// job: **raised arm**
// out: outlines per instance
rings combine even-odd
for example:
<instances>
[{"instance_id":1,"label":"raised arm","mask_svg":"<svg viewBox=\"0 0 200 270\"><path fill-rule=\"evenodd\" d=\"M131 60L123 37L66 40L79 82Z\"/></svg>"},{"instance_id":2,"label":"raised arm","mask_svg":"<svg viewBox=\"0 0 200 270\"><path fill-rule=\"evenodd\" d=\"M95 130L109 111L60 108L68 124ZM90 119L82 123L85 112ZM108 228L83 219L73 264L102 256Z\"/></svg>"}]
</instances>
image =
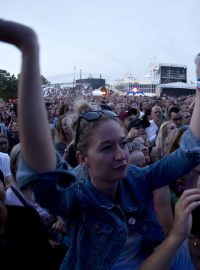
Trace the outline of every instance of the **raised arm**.
<instances>
[{"instance_id":1,"label":"raised arm","mask_svg":"<svg viewBox=\"0 0 200 270\"><path fill-rule=\"evenodd\" d=\"M19 102L18 110L20 130L20 137L23 156L25 160L36 172L40 173L52 170L56 167L56 156L48 124L46 111L45 110L44 101L42 96L40 72L39 61L39 49L37 37L34 31L30 28L26 26L13 22L0 19L0 41L2 41L16 46L21 51L22 57L21 73L18 92Z\"/></svg>"},{"instance_id":2,"label":"raised arm","mask_svg":"<svg viewBox=\"0 0 200 270\"><path fill-rule=\"evenodd\" d=\"M191 230L192 222L192 218L191 213L196 207L200 206L200 189L191 189L185 191L180 198L175 207L175 214L173 226L168 236L167 237L155 252L146 259L139 269L140 270L169 270L176 253L179 247L180 247L184 240L188 238Z\"/></svg>"},{"instance_id":3,"label":"raised arm","mask_svg":"<svg viewBox=\"0 0 200 270\"><path fill-rule=\"evenodd\" d=\"M190 124L191 129L195 135L199 138L200 138L200 127L199 123L200 113L200 54L198 54L195 59L196 68L197 84L197 88L196 92L195 103L193 112Z\"/></svg>"}]
</instances>

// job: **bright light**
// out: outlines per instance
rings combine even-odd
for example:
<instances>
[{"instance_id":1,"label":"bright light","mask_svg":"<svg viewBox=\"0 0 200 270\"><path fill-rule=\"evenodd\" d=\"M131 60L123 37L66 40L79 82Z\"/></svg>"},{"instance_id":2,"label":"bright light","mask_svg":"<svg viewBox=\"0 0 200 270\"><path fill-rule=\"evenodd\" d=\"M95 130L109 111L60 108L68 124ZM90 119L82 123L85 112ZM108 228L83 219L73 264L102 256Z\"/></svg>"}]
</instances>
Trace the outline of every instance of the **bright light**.
<instances>
[{"instance_id":1,"label":"bright light","mask_svg":"<svg viewBox=\"0 0 200 270\"><path fill-rule=\"evenodd\" d=\"M135 87L131 90L136 93L137 91L138 93L138 88Z\"/></svg>"}]
</instances>

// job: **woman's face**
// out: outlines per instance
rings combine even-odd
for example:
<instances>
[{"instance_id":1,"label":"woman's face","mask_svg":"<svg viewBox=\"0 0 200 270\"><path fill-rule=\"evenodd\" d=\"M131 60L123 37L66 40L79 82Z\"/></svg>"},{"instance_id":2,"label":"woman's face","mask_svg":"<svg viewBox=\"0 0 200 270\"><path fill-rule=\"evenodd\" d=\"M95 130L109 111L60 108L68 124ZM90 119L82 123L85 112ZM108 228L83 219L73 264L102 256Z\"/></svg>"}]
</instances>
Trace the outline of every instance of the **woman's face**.
<instances>
[{"instance_id":1,"label":"woman's face","mask_svg":"<svg viewBox=\"0 0 200 270\"><path fill-rule=\"evenodd\" d=\"M167 134L169 134L171 132L176 129L176 127L175 123L171 122L167 124Z\"/></svg>"},{"instance_id":2,"label":"woman's face","mask_svg":"<svg viewBox=\"0 0 200 270\"><path fill-rule=\"evenodd\" d=\"M142 137L144 140L146 137L146 133L145 129L141 126L136 126L138 127L132 127L128 134L128 137L131 138Z\"/></svg>"},{"instance_id":3,"label":"woman's face","mask_svg":"<svg viewBox=\"0 0 200 270\"><path fill-rule=\"evenodd\" d=\"M18 133L19 131L19 126L17 122L13 122L11 125L11 129L13 133Z\"/></svg>"},{"instance_id":4,"label":"woman's face","mask_svg":"<svg viewBox=\"0 0 200 270\"><path fill-rule=\"evenodd\" d=\"M121 127L118 122L112 120L108 120L103 122L100 122L98 127L94 128L90 137L90 142L87 153L84 157L84 162L88 169L91 180L95 186L101 188L109 182L109 184L112 182L116 184L116 182L123 179L126 175L127 171L127 167L129 156L125 135Z\"/></svg>"},{"instance_id":5,"label":"woman's face","mask_svg":"<svg viewBox=\"0 0 200 270\"><path fill-rule=\"evenodd\" d=\"M69 118L68 117L64 117L61 121L61 126L63 130L63 132L64 132L66 136L72 136L73 134L73 130L71 126L71 122Z\"/></svg>"},{"instance_id":6,"label":"woman's face","mask_svg":"<svg viewBox=\"0 0 200 270\"><path fill-rule=\"evenodd\" d=\"M146 162L144 154L142 151L136 150L138 151L131 151L129 154L130 158L129 156L129 164L131 164L142 167L144 166Z\"/></svg>"}]
</instances>

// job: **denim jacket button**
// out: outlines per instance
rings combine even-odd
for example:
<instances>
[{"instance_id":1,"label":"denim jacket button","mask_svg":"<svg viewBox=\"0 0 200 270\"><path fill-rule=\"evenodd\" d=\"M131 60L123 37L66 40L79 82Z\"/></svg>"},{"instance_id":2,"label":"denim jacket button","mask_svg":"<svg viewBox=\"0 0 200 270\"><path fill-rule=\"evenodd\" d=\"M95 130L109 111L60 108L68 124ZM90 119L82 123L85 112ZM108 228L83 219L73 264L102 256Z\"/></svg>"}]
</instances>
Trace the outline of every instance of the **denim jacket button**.
<instances>
[{"instance_id":1,"label":"denim jacket button","mask_svg":"<svg viewBox=\"0 0 200 270\"><path fill-rule=\"evenodd\" d=\"M132 217L128 219L128 223L131 225L134 225L136 221L135 218Z\"/></svg>"}]
</instances>

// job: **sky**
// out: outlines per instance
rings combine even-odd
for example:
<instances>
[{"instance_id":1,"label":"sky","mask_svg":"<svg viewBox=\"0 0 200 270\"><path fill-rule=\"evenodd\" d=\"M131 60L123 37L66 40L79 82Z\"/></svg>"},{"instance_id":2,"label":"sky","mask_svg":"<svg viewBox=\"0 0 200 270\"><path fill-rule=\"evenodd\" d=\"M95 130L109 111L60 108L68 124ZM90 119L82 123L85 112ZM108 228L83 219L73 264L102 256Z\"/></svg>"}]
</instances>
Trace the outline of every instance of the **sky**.
<instances>
[{"instance_id":1,"label":"sky","mask_svg":"<svg viewBox=\"0 0 200 270\"><path fill-rule=\"evenodd\" d=\"M166 63L186 65L188 70L188 82L195 81L195 71L194 58L196 54L200 52L200 0L170 0L166 1L156 0L103 0L99 1L93 0L47 0L16 0L10 1L0 0L0 17L30 26L35 30L38 36L40 47L40 57L41 73L51 82L72 82L74 78L79 80L81 72L82 78L99 78L101 74L108 84L117 79L124 79L129 73L138 80L149 73L149 66L153 63ZM21 59L19 51L14 47L0 43L0 68L16 75L20 72Z\"/></svg>"}]
</instances>

